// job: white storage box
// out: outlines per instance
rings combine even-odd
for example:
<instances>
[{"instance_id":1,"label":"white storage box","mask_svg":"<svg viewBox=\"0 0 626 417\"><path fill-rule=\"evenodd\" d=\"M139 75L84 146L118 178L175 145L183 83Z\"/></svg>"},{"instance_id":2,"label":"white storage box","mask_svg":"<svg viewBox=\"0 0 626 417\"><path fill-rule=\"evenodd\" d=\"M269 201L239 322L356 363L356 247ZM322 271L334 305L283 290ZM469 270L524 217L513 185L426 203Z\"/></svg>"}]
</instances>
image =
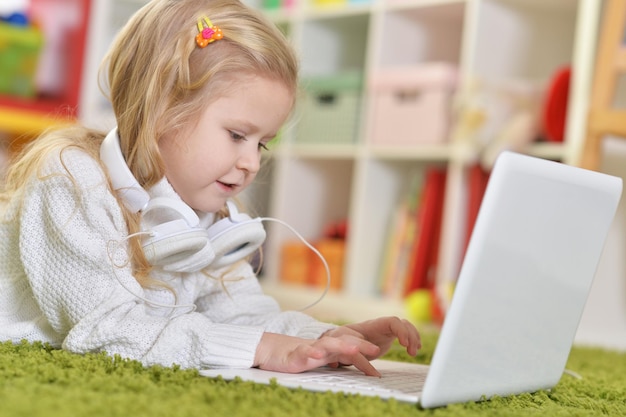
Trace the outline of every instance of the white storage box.
<instances>
[{"instance_id":1,"label":"white storage box","mask_svg":"<svg viewBox=\"0 0 626 417\"><path fill-rule=\"evenodd\" d=\"M381 70L374 72L369 81L369 91L372 103L370 142L376 145L407 146L440 144L446 142L451 122L451 106L452 96L457 84L458 72L453 65L441 63L433 63L416 66Z\"/></svg>"}]
</instances>

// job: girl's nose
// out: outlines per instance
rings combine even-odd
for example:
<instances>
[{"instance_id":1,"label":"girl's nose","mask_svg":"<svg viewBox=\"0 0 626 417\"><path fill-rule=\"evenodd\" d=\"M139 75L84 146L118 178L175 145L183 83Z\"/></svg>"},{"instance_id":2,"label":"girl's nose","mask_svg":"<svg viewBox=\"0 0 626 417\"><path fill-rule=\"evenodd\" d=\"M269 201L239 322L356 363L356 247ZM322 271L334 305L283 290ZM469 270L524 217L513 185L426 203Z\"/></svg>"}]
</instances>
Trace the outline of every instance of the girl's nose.
<instances>
[{"instance_id":1,"label":"girl's nose","mask_svg":"<svg viewBox=\"0 0 626 417\"><path fill-rule=\"evenodd\" d=\"M260 168L261 154L258 149L258 148L250 146L240 156L237 162L237 166L239 169L247 171L248 173L255 174L259 171Z\"/></svg>"}]
</instances>

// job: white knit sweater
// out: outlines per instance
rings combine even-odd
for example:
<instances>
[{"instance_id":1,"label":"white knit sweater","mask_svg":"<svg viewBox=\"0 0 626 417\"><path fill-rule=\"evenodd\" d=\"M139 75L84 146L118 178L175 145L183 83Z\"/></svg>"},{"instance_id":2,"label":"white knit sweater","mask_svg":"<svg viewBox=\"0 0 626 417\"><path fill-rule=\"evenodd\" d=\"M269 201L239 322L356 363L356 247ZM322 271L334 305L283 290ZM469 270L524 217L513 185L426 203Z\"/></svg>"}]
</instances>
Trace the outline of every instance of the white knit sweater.
<instances>
[{"instance_id":1,"label":"white knit sweater","mask_svg":"<svg viewBox=\"0 0 626 417\"><path fill-rule=\"evenodd\" d=\"M319 322L300 312L281 312L275 300L263 294L257 279L249 264L242 262L221 281L200 273L169 273L155 270L155 278L165 282L175 290L176 298L167 290L145 290L138 285L128 267L114 267L106 243L117 242L124 248L127 231L118 202L108 189L104 175L96 161L80 150L67 150L47 158L43 175L30 181L22 201L17 198L1 207L0 238L0 340L41 340L77 353L103 351L138 360L145 364L178 365L182 367L251 367L262 332L273 332L314 339L333 326ZM167 181L163 180L149 191L152 197L161 196L179 198ZM151 306L127 291L163 304L197 305L196 311ZM219 277L224 271L209 271L211 276Z\"/></svg>"}]
</instances>

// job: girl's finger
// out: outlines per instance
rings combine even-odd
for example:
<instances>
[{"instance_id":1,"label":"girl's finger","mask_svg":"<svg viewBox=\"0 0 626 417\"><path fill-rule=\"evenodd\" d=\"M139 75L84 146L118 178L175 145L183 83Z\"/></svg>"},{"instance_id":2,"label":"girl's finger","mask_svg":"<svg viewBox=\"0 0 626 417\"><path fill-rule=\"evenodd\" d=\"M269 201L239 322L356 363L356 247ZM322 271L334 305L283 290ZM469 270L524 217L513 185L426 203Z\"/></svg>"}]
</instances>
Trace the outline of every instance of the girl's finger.
<instances>
[{"instance_id":1,"label":"girl's finger","mask_svg":"<svg viewBox=\"0 0 626 417\"><path fill-rule=\"evenodd\" d=\"M417 350L422 347L419 333L415 327L407 319L396 319L389 321L389 328L392 334L394 334L397 338L399 343L403 346L407 348L407 352L411 355L417 354Z\"/></svg>"},{"instance_id":2,"label":"girl's finger","mask_svg":"<svg viewBox=\"0 0 626 417\"><path fill-rule=\"evenodd\" d=\"M316 341L313 346L326 349L328 353L343 355L352 355L359 352L365 355L376 355L379 351L379 347L376 345L366 340L348 335L344 335L340 337L324 337Z\"/></svg>"},{"instance_id":3,"label":"girl's finger","mask_svg":"<svg viewBox=\"0 0 626 417\"><path fill-rule=\"evenodd\" d=\"M381 377L380 373L371 363L368 359L361 354L356 354L352 359L352 364L358 369L367 375L377 377Z\"/></svg>"}]
</instances>

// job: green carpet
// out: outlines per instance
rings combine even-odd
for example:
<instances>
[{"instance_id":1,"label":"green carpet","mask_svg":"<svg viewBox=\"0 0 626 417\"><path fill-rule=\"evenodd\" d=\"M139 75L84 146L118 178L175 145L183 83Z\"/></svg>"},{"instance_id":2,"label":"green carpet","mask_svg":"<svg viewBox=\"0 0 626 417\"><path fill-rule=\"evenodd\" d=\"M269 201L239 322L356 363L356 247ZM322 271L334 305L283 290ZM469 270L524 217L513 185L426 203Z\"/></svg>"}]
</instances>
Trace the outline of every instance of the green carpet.
<instances>
[{"instance_id":1,"label":"green carpet","mask_svg":"<svg viewBox=\"0 0 626 417\"><path fill-rule=\"evenodd\" d=\"M600 416L626 416L626 354L595 349L577 347L573 349L568 364L569 369L583 376L582 381L566 374L553 390L484 402L460 404L432 410L422 410L415 405L363 397L327 393L321 394L238 381L228 382L200 377L196 371L157 367L143 368L139 363L99 354L80 356L39 344L22 344L0 343L0 416L52 417L57 416L166 416L170 417L199 416L290 416L334 416L345 417L434 415L439 416ZM425 336L424 348L415 361L425 363L430 361L437 336ZM393 359L408 360L397 346L386 357Z\"/></svg>"}]
</instances>

